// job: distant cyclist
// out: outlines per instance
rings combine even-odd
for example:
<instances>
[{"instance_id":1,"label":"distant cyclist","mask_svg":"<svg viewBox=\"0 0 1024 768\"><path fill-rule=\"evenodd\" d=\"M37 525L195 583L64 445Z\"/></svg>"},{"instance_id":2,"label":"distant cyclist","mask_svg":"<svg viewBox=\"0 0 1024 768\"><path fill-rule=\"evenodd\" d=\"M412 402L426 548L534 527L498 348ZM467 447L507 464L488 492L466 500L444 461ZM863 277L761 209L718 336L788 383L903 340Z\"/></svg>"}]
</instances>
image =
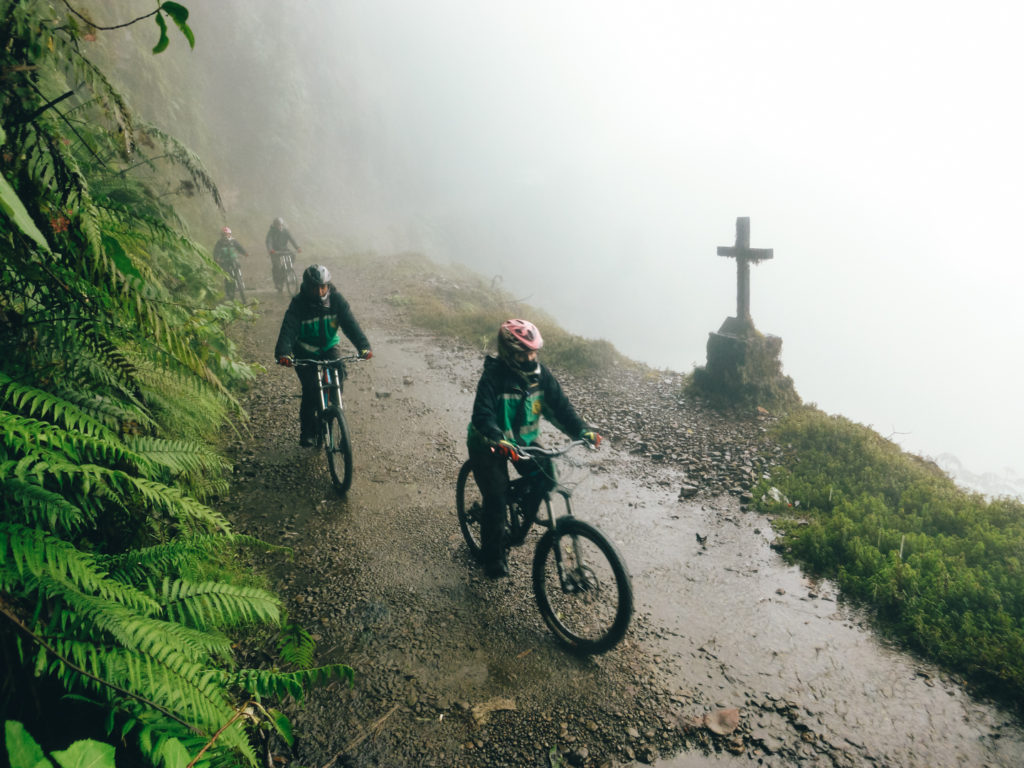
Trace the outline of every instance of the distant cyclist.
<instances>
[{"instance_id":1,"label":"distant cyclist","mask_svg":"<svg viewBox=\"0 0 1024 768\"><path fill-rule=\"evenodd\" d=\"M507 462L511 459L519 474L534 477L527 501L527 514L533 514L547 491L554 487L551 459L521 460L515 446L537 444L542 415L571 438L584 438L597 447L602 437L580 418L556 379L536 357L544 342L534 323L520 319L509 319L500 326L497 341L497 357L488 356L484 361L482 374L477 386L472 415L468 429L467 446L474 477L483 497L483 515L481 521L482 553L485 571L489 577L507 576L508 572L503 535L503 523L509 479Z\"/></svg>"},{"instance_id":2,"label":"distant cyclist","mask_svg":"<svg viewBox=\"0 0 1024 768\"><path fill-rule=\"evenodd\" d=\"M297 244L285 223L282 217L276 217L268 230L265 240L265 244L272 263L272 273L275 286L278 292L282 292L286 277L282 260L282 252L288 250L290 245L294 248L296 253L301 253L301 249Z\"/></svg>"},{"instance_id":3,"label":"distant cyclist","mask_svg":"<svg viewBox=\"0 0 1024 768\"><path fill-rule=\"evenodd\" d=\"M234 299L235 289L235 281L233 275L233 267L238 258L238 254L248 257L246 249L233 237L232 230L225 225L221 230L221 235L213 249L213 257L215 261L227 274L225 281L225 297L230 301Z\"/></svg>"},{"instance_id":4,"label":"distant cyclist","mask_svg":"<svg viewBox=\"0 0 1024 768\"><path fill-rule=\"evenodd\" d=\"M292 366L294 357L309 359L336 360L342 356L338 331L342 331L363 359L369 359L373 356L370 343L352 313L349 304L333 284L328 269L321 265L312 265L303 272L300 290L291 300L283 319L274 353L279 365ZM303 366L295 369L302 388L300 408L300 445L306 447L314 445L316 431L316 414L319 391L316 368Z\"/></svg>"}]
</instances>

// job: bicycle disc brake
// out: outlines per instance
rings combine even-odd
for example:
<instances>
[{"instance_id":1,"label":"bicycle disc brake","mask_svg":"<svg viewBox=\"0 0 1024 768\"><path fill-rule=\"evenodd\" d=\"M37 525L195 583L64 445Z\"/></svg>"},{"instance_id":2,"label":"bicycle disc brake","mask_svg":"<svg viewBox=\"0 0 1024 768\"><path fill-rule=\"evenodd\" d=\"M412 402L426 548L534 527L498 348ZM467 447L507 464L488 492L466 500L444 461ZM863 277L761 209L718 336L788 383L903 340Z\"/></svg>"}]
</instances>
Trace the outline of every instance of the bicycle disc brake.
<instances>
[{"instance_id":1,"label":"bicycle disc brake","mask_svg":"<svg viewBox=\"0 0 1024 768\"><path fill-rule=\"evenodd\" d=\"M574 567L567 570L562 579L562 590L567 594L576 594L588 592L596 592L600 591L600 583L594 571L588 566L584 564L578 564Z\"/></svg>"}]
</instances>

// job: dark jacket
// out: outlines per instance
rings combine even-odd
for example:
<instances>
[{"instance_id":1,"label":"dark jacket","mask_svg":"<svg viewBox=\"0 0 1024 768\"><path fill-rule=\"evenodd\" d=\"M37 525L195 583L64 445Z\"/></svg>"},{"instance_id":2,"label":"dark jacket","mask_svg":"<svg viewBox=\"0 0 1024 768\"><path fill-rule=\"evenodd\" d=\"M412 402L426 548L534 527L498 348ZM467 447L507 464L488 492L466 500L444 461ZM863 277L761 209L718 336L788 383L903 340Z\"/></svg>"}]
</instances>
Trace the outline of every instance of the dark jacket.
<instances>
[{"instance_id":1,"label":"dark jacket","mask_svg":"<svg viewBox=\"0 0 1024 768\"><path fill-rule=\"evenodd\" d=\"M275 358L294 356L299 358L316 357L341 343L338 334L339 328L359 352L370 349L370 343L352 313L349 304L332 283L330 287L328 307L324 305L318 296L314 298L307 296L304 288L292 298L283 319L275 350Z\"/></svg>"},{"instance_id":2,"label":"dark jacket","mask_svg":"<svg viewBox=\"0 0 1024 768\"><path fill-rule=\"evenodd\" d=\"M283 227L279 229L271 225L265 239L265 244L268 251L282 251L288 248L289 243L298 251L298 246L288 229Z\"/></svg>"},{"instance_id":3,"label":"dark jacket","mask_svg":"<svg viewBox=\"0 0 1024 768\"><path fill-rule=\"evenodd\" d=\"M244 247L235 239L222 236L216 243L213 249L213 257L216 263L223 268L227 269L231 262L237 258L236 252L249 256Z\"/></svg>"},{"instance_id":4,"label":"dark jacket","mask_svg":"<svg viewBox=\"0 0 1024 768\"><path fill-rule=\"evenodd\" d=\"M484 362L483 372L477 386L467 443L470 451L484 450L493 443L504 439L516 444L529 445L535 441L539 433L539 420L542 415L561 431L575 439L588 427L578 415L556 379L543 364L538 364L539 372L529 377L512 370L505 362L495 357L487 357Z\"/></svg>"}]
</instances>

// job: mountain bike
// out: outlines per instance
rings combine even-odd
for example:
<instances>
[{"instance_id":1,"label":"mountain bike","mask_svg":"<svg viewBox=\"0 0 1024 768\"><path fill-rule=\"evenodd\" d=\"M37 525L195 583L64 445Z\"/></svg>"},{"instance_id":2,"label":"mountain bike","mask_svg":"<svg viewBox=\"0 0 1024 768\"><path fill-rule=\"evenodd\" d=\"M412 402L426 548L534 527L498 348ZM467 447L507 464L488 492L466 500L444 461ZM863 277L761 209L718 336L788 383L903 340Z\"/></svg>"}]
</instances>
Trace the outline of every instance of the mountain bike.
<instances>
[{"instance_id":1,"label":"mountain bike","mask_svg":"<svg viewBox=\"0 0 1024 768\"><path fill-rule=\"evenodd\" d=\"M246 303L245 286L238 258L236 257L232 258L227 270L228 276L234 288L234 293L238 294L239 299L243 305ZM232 296L228 298L233 298L233 294Z\"/></svg>"},{"instance_id":2,"label":"mountain bike","mask_svg":"<svg viewBox=\"0 0 1024 768\"><path fill-rule=\"evenodd\" d=\"M352 355L333 360L295 359L292 364L297 367L308 366L316 367L319 387L319 397L317 403L317 433L314 438L316 446L324 449L333 486L339 495L345 494L351 485L353 468L352 445L343 407L341 383L345 376L345 363L361 360L358 356Z\"/></svg>"},{"instance_id":3,"label":"mountain bike","mask_svg":"<svg viewBox=\"0 0 1024 768\"><path fill-rule=\"evenodd\" d=\"M294 268L294 252L289 249L276 251L271 255L277 257L277 262L274 268L274 274L275 286L280 293L283 289L287 289L289 295L293 296L298 292L299 286L299 279L295 273Z\"/></svg>"},{"instance_id":4,"label":"mountain bike","mask_svg":"<svg viewBox=\"0 0 1024 768\"><path fill-rule=\"evenodd\" d=\"M601 654L615 647L625 635L633 613L633 596L631 580L623 560L612 543L594 526L572 516L571 489L556 481L555 487L543 496L539 510L531 514L523 507L535 477L523 476L510 481L504 523L506 547L521 546L534 523L547 529L536 543L532 571L533 588L539 610L546 624L558 640L575 653L582 655ZM471 554L479 560L482 556L481 521L483 502L468 460L460 469L456 485L456 504L460 527ZM575 440L558 449L547 449L536 446L517 446L516 451L524 458L561 456L576 446L589 444L583 440ZM555 516L563 506L565 513Z\"/></svg>"}]
</instances>

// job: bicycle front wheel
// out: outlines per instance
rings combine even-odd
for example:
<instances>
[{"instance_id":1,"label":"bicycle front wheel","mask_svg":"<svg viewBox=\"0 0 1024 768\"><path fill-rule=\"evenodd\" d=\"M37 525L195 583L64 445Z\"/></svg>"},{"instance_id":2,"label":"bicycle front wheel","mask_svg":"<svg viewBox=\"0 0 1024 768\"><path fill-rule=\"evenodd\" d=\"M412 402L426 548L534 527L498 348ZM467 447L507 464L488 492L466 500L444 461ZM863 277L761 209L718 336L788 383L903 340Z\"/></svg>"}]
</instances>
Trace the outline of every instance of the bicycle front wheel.
<instances>
[{"instance_id":1,"label":"bicycle front wheel","mask_svg":"<svg viewBox=\"0 0 1024 768\"><path fill-rule=\"evenodd\" d=\"M557 639L575 653L585 655L604 653L619 643L625 635L633 612L633 597L631 579L620 556L613 545L592 525L571 517L561 517L553 530L546 532L537 545L533 566L533 586L539 609L546 623Z\"/></svg>"},{"instance_id":2,"label":"bicycle front wheel","mask_svg":"<svg viewBox=\"0 0 1024 768\"><path fill-rule=\"evenodd\" d=\"M481 556L482 543L481 520L483 513L483 498L473 478L470 464L467 460L463 465L458 476L456 488L456 506L460 528L471 554L478 560Z\"/></svg>"},{"instance_id":3,"label":"bicycle front wheel","mask_svg":"<svg viewBox=\"0 0 1024 768\"><path fill-rule=\"evenodd\" d=\"M235 281L237 292L238 292L240 301L243 305L246 303L245 287L243 278L240 271L236 273Z\"/></svg>"},{"instance_id":4,"label":"bicycle front wheel","mask_svg":"<svg viewBox=\"0 0 1024 768\"><path fill-rule=\"evenodd\" d=\"M294 296L299 291L299 282L293 268L289 266L287 269L285 280L285 284L289 294Z\"/></svg>"},{"instance_id":5,"label":"bicycle front wheel","mask_svg":"<svg viewBox=\"0 0 1024 768\"><path fill-rule=\"evenodd\" d=\"M347 425L343 412L336 407L332 407L325 415L326 427L326 435L324 446L328 466L334 487L338 494L345 494L351 485L353 465L351 442Z\"/></svg>"}]
</instances>

